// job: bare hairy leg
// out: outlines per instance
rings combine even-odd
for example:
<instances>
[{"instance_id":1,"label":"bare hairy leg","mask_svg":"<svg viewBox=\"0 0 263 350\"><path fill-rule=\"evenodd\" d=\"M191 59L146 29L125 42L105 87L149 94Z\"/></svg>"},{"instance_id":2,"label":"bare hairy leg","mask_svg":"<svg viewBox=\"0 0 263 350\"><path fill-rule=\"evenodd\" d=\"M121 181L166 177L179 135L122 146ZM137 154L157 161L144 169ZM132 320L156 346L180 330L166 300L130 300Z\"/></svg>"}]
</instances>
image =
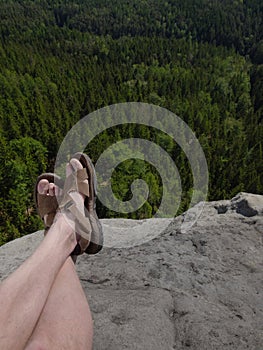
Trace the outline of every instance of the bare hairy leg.
<instances>
[{"instance_id":1,"label":"bare hairy leg","mask_svg":"<svg viewBox=\"0 0 263 350\"><path fill-rule=\"evenodd\" d=\"M75 350L91 350L92 346L93 328L92 318L87 300L81 285L71 258L68 258L59 272L51 289L46 303L26 348L26 350L46 349L51 350L68 349ZM83 196L77 192L72 194L75 201L79 206L79 211L84 210ZM82 166L78 160L72 160L71 163L75 170L82 168ZM52 195L56 190L46 186L44 190L48 189ZM67 170L67 176L72 170L68 165ZM49 230L47 237L51 234Z\"/></svg>"},{"instance_id":2,"label":"bare hairy leg","mask_svg":"<svg viewBox=\"0 0 263 350\"><path fill-rule=\"evenodd\" d=\"M51 289L58 274L76 244L76 237L74 232L65 219L64 215L59 215L56 221L50 229L50 234L46 236L40 245L32 255L14 272L5 280L0 284L0 348L5 350L14 349L19 350L24 348L36 325L45 305Z\"/></svg>"}]
</instances>

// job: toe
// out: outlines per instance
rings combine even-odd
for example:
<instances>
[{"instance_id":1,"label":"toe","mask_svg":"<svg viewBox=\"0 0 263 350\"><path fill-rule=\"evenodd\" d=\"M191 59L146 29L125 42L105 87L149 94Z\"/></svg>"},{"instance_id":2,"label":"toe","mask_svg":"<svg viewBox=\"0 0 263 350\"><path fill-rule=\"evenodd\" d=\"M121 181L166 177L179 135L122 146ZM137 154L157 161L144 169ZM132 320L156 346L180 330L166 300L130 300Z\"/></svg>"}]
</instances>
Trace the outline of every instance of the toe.
<instances>
[{"instance_id":1,"label":"toe","mask_svg":"<svg viewBox=\"0 0 263 350\"><path fill-rule=\"evenodd\" d=\"M83 167L79 160L75 158L72 158L69 163L71 165L69 165L72 170L71 169L71 173L72 171L76 171L82 169L83 169ZM87 179L83 181L84 183L88 184L88 179Z\"/></svg>"},{"instance_id":2,"label":"toe","mask_svg":"<svg viewBox=\"0 0 263 350\"><path fill-rule=\"evenodd\" d=\"M73 173L74 172L83 168L81 164L78 160L73 158L73 159L70 160L68 164L67 162L66 171L66 175L67 177Z\"/></svg>"},{"instance_id":3,"label":"toe","mask_svg":"<svg viewBox=\"0 0 263 350\"><path fill-rule=\"evenodd\" d=\"M75 158L72 158L69 162L66 167L66 176L68 176L77 171L81 169L83 169L83 167L79 160ZM77 201L78 203L78 196L80 196L80 198L85 199L85 195L84 195L80 192L76 192L75 194L71 193L71 196L73 196L76 202ZM84 180L86 182L88 183L88 180Z\"/></svg>"},{"instance_id":4,"label":"toe","mask_svg":"<svg viewBox=\"0 0 263 350\"><path fill-rule=\"evenodd\" d=\"M49 183L49 191L48 192L50 196L54 196L55 195L56 187L54 183Z\"/></svg>"},{"instance_id":5,"label":"toe","mask_svg":"<svg viewBox=\"0 0 263 350\"><path fill-rule=\"evenodd\" d=\"M74 170L72 171L76 171L82 169L83 167L79 160L75 158L72 158L69 163L71 167Z\"/></svg>"},{"instance_id":6,"label":"toe","mask_svg":"<svg viewBox=\"0 0 263 350\"><path fill-rule=\"evenodd\" d=\"M53 196L56 195L60 195L61 191L61 189L53 183L48 183L50 182L46 179L41 179L38 184L37 189L38 193L42 195L49 195Z\"/></svg>"},{"instance_id":7,"label":"toe","mask_svg":"<svg viewBox=\"0 0 263 350\"><path fill-rule=\"evenodd\" d=\"M39 181L37 188L38 193L41 194L47 194L49 189L49 181L47 179L43 179Z\"/></svg>"}]
</instances>

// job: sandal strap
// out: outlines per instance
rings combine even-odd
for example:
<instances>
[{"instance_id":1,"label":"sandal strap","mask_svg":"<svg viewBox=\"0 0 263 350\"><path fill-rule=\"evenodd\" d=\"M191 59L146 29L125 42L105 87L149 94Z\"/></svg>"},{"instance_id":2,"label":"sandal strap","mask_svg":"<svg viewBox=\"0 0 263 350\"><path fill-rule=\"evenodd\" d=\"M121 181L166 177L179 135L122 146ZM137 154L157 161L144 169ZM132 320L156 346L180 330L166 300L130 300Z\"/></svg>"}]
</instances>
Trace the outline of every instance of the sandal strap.
<instances>
[{"instance_id":1,"label":"sandal strap","mask_svg":"<svg viewBox=\"0 0 263 350\"><path fill-rule=\"evenodd\" d=\"M71 193L69 192L75 191L79 192L83 194L88 197L89 197L90 194L89 187L88 183L83 182L86 180L88 180L88 176L86 168L82 168L73 173L72 173L66 178L63 190L64 194Z\"/></svg>"},{"instance_id":2,"label":"sandal strap","mask_svg":"<svg viewBox=\"0 0 263 350\"><path fill-rule=\"evenodd\" d=\"M78 243L81 249L81 254L84 252L90 243L91 239L92 228L91 225L89 218L82 214L76 206L76 203L71 199L70 194L66 194L65 197L66 198L63 207L59 206L62 213L66 213L67 211L71 213L74 219L75 223L75 230L77 234L81 236L81 238Z\"/></svg>"},{"instance_id":3,"label":"sandal strap","mask_svg":"<svg viewBox=\"0 0 263 350\"><path fill-rule=\"evenodd\" d=\"M66 213L68 210L72 215L75 222L75 230L81 237L78 243L81 250L80 254L82 254L87 248L90 243L91 239L92 229L91 224L89 218L89 214L86 210L85 212L87 216L81 213L76 206L76 204L71 197L70 193L76 191L88 197L90 192L88 183L83 182L88 179L87 169L83 168L72 173L66 178L63 190L64 195L60 202L59 207L60 211Z\"/></svg>"}]
</instances>

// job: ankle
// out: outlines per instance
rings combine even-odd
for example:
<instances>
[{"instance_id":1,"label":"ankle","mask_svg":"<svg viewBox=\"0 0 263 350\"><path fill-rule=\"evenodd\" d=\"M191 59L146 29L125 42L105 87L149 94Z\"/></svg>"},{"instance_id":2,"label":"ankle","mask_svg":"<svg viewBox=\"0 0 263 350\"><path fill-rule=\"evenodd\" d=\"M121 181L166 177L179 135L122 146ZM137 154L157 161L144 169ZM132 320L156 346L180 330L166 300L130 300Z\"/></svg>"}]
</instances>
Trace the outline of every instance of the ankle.
<instances>
[{"instance_id":1,"label":"ankle","mask_svg":"<svg viewBox=\"0 0 263 350\"><path fill-rule=\"evenodd\" d=\"M74 221L67 217L67 215L63 213L58 212L55 218L54 222L49 231L48 237L49 236L55 241L53 246L61 247L62 250L68 252L68 256L73 251L77 243L75 231L75 226Z\"/></svg>"}]
</instances>

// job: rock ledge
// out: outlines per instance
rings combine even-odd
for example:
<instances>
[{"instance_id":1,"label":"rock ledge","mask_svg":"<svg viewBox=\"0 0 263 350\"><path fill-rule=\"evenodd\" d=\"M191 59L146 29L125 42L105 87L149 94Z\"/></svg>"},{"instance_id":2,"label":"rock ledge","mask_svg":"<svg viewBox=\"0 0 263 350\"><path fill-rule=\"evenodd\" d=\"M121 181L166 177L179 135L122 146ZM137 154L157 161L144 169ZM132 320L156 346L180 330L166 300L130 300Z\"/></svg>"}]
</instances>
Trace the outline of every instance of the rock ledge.
<instances>
[{"instance_id":1,"label":"rock ledge","mask_svg":"<svg viewBox=\"0 0 263 350\"><path fill-rule=\"evenodd\" d=\"M215 349L262 350L263 339L263 196L244 193L240 193L231 200L205 203L203 212L199 219L190 230L182 234L180 228L184 215L177 218L167 227L163 233L152 240L138 246L114 249L106 248L96 256L80 256L77 262L77 270L91 306L95 327L94 350L163 350L182 349L209 350ZM4 278L24 260L29 256L42 239L40 231L6 244L0 248L0 277ZM107 228L108 235L113 234L116 225L128 227L135 223L120 219L117 224L115 220L102 220L103 226Z\"/></svg>"}]
</instances>

